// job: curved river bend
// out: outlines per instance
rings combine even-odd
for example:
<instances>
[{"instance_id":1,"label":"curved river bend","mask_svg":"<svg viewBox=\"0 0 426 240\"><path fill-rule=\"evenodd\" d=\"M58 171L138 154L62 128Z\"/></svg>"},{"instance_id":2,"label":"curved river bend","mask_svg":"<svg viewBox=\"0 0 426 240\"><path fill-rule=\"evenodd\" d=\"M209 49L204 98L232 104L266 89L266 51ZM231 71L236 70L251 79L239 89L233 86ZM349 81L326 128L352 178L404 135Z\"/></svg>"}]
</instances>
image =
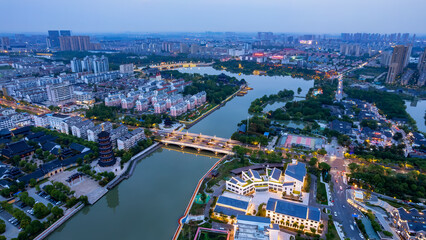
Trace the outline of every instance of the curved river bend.
<instances>
[{"instance_id":1,"label":"curved river bend","mask_svg":"<svg viewBox=\"0 0 426 240\"><path fill-rule=\"evenodd\" d=\"M162 240L171 239L178 225L178 220L182 215L198 181L204 174L218 159L162 149L160 149L138 163L132 177L124 181L108 193L94 205L85 207L48 237L52 240L86 240L101 239L105 240L130 239ZM256 98L275 93L285 88L290 89L297 93L298 87L302 89L301 96L305 96L307 92L313 85L313 80L309 81L290 77L248 76L224 72L228 75L234 76L240 79L244 78L253 89L245 97L236 97L219 109L192 127L189 131L197 133L201 132L208 135L224 137L230 137L241 120L247 118L250 103ZM204 68L181 69L180 72L207 74L218 74L223 73L210 67ZM271 107L279 107L281 104L275 104Z\"/></svg>"}]
</instances>

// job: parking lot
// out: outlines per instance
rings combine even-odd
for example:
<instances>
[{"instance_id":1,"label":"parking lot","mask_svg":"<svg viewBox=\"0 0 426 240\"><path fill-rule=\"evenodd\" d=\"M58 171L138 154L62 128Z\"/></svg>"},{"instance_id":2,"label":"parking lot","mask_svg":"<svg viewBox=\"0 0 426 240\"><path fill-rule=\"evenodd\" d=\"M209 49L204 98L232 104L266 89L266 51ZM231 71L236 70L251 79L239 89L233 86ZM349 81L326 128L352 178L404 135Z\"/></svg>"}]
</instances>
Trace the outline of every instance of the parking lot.
<instances>
[{"instance_id":1,"label":"parking lot","mask_svg":"<svg viewBox=\"0 0 426 240\"><path fill-rule=\"evenodd\" d=\"M36 192L35 188L32 188L28 190L28 193L30 197L33 197L36 202L38 202L42 203L47 206L49 202L50 203L53 204L52 202L45 198L38 195Z\"/></svg>"},{"instance_id":2,"label":"parking lot","mask_svg":"<svg viewBox=\"0 0 426 240\"><path fill-rule=\"evenodd\" d=\"M1 234L3 235L8 239L15 238L19 233L19 225L14 225L7 220L11 219L13 217L12 215L2 209L1 211L0 209L0 218L4 221L6 225L6 229L5 233Z\"/></svg>"}]
</instances>

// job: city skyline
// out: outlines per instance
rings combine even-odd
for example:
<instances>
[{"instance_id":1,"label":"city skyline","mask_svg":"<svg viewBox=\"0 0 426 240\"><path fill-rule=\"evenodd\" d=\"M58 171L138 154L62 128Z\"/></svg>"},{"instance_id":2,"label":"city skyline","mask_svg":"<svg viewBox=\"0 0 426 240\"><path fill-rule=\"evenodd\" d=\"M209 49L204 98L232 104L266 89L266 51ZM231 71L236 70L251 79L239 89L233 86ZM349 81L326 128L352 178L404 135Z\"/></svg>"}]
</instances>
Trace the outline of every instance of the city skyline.
<instances>
[{"instance_id":1,"label":"city skyline","mask_svg":"<svg viewBox=\"0 0 426 240\"><path fill-rule=\"evenodd\" d=\"M311 0L280 2L274 0L266 1L259 6L259 2L238 0L230 2L221 0L211 2L203 1L197 2L188 0L178 2L166 0L156 1L147 0L143 1L127 0L119 2L107 1L96 1L84 2L80 0L69 2L56 2L45 0L35 2L27 0L5 2L2 6L6 9L20 9L20 11L5 11L0 17L0 21L9 23L0 25L0 32L4 33L27 32L44 32L48 29L69 29L77 33L134 33L155 32L159 33L172 32L197 32L214 31L253 32L262 31L304 33L325 33L336 34L342 32L375 32L382 33L405 32L420 34L426 33L421 23L426 21L426 15L422 14L426 4L421 0L398 1L394 0L390 1L379 0L373 2L365 0L353 2L343 2L335 0L315 1Z\"/></svg>"}]
</instances>

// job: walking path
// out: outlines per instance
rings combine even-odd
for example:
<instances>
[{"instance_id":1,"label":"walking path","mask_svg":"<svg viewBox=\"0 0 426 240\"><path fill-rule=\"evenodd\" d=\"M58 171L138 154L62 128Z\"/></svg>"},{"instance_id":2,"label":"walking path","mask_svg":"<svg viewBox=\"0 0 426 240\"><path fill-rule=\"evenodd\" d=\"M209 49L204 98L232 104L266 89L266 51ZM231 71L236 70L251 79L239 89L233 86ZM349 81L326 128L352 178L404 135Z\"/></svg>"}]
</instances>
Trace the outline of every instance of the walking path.
<instances>
[{"instance_id":1,"label":"walking path","mask_svg":"<svg viewBox=\"0 0 426 240\"><path fill-rule=\"evenodd\" d=\"M182 229L183 225L186 221L186 219L195 199L196 196L200 188L203 181L204 181L205 177L207 177L213 169L215 169L226 157L227 159L227 155L226 155L223 157L210 168L203 176L198 182L196 189L194 191L189 203L188 204L183 216L179 219L179 225L173 237L173 240L176 240L178 237Z\"/></svg>"},{"instance_id":2,"label":"walking path","mask_svg":"<svg viewBox=\"0 0 426 240\"><path fill-rule=\"evenodd\" d=\"M71 217L75 214L86 205L80 202L73 207L72 208L67 210L64 216L62 217L50 226L40 234L36 237L35 236L34 240L41 240L45 238L60 226Z\"/></svg>"}]
</instances>

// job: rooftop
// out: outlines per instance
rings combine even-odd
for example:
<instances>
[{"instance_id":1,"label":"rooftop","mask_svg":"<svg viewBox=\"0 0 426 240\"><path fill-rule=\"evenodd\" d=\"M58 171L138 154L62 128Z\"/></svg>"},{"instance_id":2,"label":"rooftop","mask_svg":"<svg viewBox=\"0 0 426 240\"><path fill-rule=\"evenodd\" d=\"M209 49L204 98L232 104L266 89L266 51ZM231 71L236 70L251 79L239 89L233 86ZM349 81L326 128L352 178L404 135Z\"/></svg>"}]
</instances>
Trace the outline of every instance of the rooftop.
<instances>
[{"instance_id":1,"label":"rooftop","mask_svg":"<svg viewBox=\"0 0 426 240\"><path fill-rule=\"evenodd\" d=\"M285 173L285 175L287 175L297 180L302 181L306 174L306 165L303 163L298 162L297 164L288 164Z\"/></svg>"}]
</instances>

